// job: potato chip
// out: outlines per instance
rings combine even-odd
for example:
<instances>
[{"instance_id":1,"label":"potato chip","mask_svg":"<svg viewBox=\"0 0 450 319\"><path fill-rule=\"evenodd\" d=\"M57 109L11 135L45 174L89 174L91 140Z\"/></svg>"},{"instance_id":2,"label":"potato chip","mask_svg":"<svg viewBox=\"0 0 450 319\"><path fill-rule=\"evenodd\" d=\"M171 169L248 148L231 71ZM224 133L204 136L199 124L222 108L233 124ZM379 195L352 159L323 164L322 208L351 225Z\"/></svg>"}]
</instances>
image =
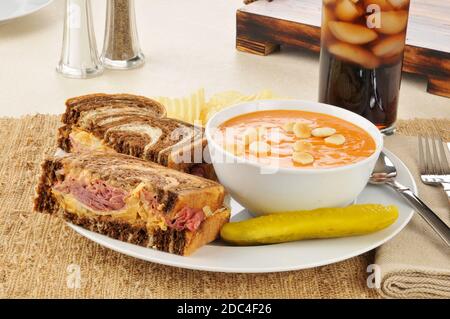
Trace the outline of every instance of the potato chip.
<instances>
[{"instance_id":1,"label":"potato chip","mask_svg":"<svg viewBox=\"0 0 450 319\"><path fill-rule=\"evenodd\" d=\"M166 106L168 116L170 117L179 119L194 124L200 123L203 125L218 111L222 109L238 103L260 100L273 99L278 97L270 90L266 89L252 95L245 95L240 92L232 90L228 91L220 92L214 95L207 101L205 97L205 91L203 87L189 96L181 98L158 97L154 99Z\"/></svg>"}]
</instances>

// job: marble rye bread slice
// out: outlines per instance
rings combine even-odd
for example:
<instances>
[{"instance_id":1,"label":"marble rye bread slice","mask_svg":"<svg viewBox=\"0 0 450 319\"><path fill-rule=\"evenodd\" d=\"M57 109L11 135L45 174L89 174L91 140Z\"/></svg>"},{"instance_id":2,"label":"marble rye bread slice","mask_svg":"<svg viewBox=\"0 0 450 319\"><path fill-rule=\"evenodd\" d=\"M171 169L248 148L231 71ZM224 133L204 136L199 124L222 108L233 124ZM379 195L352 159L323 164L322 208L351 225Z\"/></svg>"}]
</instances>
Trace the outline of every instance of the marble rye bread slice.
<instances>
[{"instance_id":1,"label":"marble rye bread slice","mask_svg":"<svg viewBox=\"0 0 450 319\"><path fill-rule=\"evenodd\" d=\"M146 97L128 94L108 94L98 93L96 94L92 94L71 98L66 101L66 111L62 117L62 122L69 125L77 123L81 114L93 110L97 111L101 109L108 110L114 109L133 110L141 111L144 114L154 117L166 117L166 110L163 105L156 101Z\"/></svg>"}]
</instances>

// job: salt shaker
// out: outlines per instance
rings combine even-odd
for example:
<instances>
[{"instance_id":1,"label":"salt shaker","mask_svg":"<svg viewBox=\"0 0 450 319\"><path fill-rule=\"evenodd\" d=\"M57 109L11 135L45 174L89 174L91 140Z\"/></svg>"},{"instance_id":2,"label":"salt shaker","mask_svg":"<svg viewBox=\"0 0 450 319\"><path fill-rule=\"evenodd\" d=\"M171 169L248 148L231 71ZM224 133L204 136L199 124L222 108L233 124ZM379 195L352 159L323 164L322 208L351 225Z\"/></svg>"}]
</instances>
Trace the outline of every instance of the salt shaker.
<instances>
[{"instance_id":1,"label":"salt shaker","mask_svg":"<svg viewBox=\"0 0 450 319\"><path fill-rule=\"evenodd\" d=\"M105 67L113 69L130 69L138 67L144 64L145 58L140 48L136 24L134 0L107 0L106 26L103 51L101 59Z\"/></svg>"},{"instance_id":2,"label":"salt shaker","mask_svg":"<svg viewBox=\"0 0 450 319\"><path fill-rule=\"evenodd\" d=\"M63 44L61 58L57 67L57 71L66 77L75 78L88 78L97 76L103 73L103 67L98 55L91 13L91 5L90 0L66 0L64 29L63 38Z\"/></svg>"}]
</instances>

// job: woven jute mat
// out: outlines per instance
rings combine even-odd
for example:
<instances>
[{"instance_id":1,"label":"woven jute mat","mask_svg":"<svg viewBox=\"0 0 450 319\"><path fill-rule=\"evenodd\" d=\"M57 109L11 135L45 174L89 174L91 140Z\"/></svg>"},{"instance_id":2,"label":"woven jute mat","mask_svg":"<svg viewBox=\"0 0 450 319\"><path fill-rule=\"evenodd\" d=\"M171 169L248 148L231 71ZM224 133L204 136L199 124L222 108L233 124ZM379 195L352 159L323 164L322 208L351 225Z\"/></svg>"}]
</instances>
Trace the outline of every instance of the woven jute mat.
<instances>
[{"instance_id":1,"label":"woven jute mat","mask_svg":"<svg viewBox=\"0 0 450 319\"><path fill-rule=\"evenodd\" d=\"M164 266L132 258L105 248L75 233L60 219L32 212L32 198L41 160L55 151L55 133L59 123L59 116L35 115L17 119L0 117L0 298L282 298L378 298L376 291L366 287L367 266L373 262L374 256L373 252L335 264L301 271L267 274L229 274L194 271ZM419 131L428 132L433 129L446 139L450 140L450 120L414 120L398 122L398 133L413 135Z\"/></svg>"}]
</instances>

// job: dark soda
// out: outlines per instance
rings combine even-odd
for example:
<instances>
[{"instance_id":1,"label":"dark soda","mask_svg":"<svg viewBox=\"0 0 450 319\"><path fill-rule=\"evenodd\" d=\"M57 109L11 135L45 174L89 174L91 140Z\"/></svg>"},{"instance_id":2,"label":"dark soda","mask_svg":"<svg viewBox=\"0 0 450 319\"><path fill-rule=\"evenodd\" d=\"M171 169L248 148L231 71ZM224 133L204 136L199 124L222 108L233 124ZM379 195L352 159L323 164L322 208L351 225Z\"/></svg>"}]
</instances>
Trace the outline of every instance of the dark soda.
<instances>
[{"instance_id":1,"label":"dark soda","mask_svg":"<svg viewBox=\"0 0 450 319\"><path fill-rule=\"evenodd\" d=\"M401 78L401 74L409 6L409 0L323 0L322 29L320 67L319 102L339 106L364 116L382 130L387 131L392 129L396 120Z\"/></svg>"}]
</instances>

